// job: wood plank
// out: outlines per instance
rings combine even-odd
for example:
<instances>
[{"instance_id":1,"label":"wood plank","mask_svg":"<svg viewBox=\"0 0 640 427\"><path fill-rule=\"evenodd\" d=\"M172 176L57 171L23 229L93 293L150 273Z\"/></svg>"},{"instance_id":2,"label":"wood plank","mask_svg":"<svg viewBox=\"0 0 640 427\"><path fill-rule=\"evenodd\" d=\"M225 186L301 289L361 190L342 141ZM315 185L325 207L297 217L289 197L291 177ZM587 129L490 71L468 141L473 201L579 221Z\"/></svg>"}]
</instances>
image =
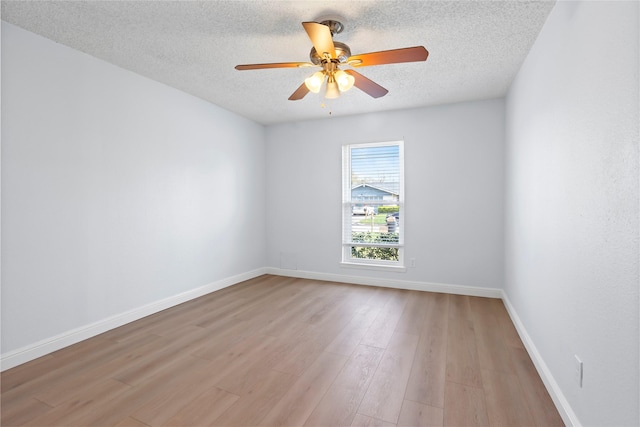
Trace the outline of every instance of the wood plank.
<instances>
[{"instance_id":1,"label":"wood plank","mask_svg":"<svg viewBox=\"0 0 640 427\"><path fill-rule=\"evenodd\" d=\"M114 342L97 337L93 339L84 341L53 353L45 358L42 366L50 368L42 371L40 366L35 366L31 363L11 369L2 373L3 396L7 397L11 396L27 396L58 381L63 381L70 375L74 375L87 369L102 361L104 356L119 351L120 347ZM4 382L6 377L9 383L6 388ZM32 366L35 368L33 372L29 371Z\"/></svg>"},{"instance_id":2,"label":"wood plank","mask_svg":"<svg viewBox=\"0 0 640 427\"><path fill-rule=\"evenodd\" d=\"M449 319L469 320L473 320L469 299L471 297L464 295L449 295Z\"/></svg>"},{"instance_id":3,"label":"wood plank","mask_svg":"<svg viewBox=\"0 0 640 427\"><path fill-rule=\"evenodd\" d=\"M528 354L524 349L514 347L511 351L514 359L516 372L522 388L523 393L535 422L539 426L564 426L564 423L551 398Z\"/></svg>"},{"instance_id":4,"label":"wood plank","mask_svg":"<svg viewBox=\"0 0 640 427\"><path fill-rule=\"evenodd\" d=\"M168 315L160 321L155 322L153 326L146 326L145 332L161 336L174 336L184 329L195 325L200 317L206 316L210 309L207 305L201 304L194 304L200 300L195 300L184 303L184 307L180 307L180 311L177 311L175 315L171 316Z\"/></svg>"},{"instance_id":5,"label":"wood plank","mask_svg":"<svg viewBox=\"0 0 640 427\"><path fill-rule=\"evenodd\" d=\"M211 373L213 362L205 363L200 369L191 369L183 371L178 377L171 379L170 383L159 387L152 391L152 397L146 400L144 404L141 403L136 409L131 410L132 417L151 426L158 426L164 424L182 411L187 406L204 393L214 388L214 384L216 375ZM156 379L153 379L142 385L141 390L149 390L153 385L158 383Z\"/></svg>"},{"instance_id":6,"label":"wood plank","mask_svg":"<svg viewBox=\"0 0 640 427\"><path fill-rule=\"evenodd\" d=\"M286 304L295 299L297 293L292 293L290 282L284 282L279 284L275 284L271 289L261 289L259 296L253 296L240 306L225 315L242 320L249 320L253 319L257 316L264 316L262 315L277 313L278 308Z\"/></svg>"},{"instance_id":7,"label":"wood plank","mask_svg":"<svg viewBox=\"0 0 640 427\"><path fill-rule=\"evenodd\" d=\"M165 337L165 345L161 350L146 354L138 359L126 369L113 376L116 379L130 385L136 385L148 378L149 378L159 371L165 369L166 365L172 363L177 359L188 356L193 351L206 343L209 339L208 331L203 328L195 326L188 326L176 332L174 336Z\"/></svg>"},{"instance_id":8,"label":"wood plank","mask_svg":"<svg viewBox=\"0 0 640 427\"><path fill-rule=\"evenodd\" d=\"M170 426L208 426L212 425L214 420L220 416L230 407L237 402L239 396L234 395L215 387L212 387L201 394L172 417L163 425Z\"/></svg>"},{"instance_id":9,"label":"wood plank","mask_svg":"<svg viewBox=\"0 0 640 427\"><path fill-rule=\"evenodd\" d=\"M89 425L80 421L85 415L93 413L105 403L130 390L130 386L115 380L108 378L94 385L91 393L86 395L81 398L58 406L35 418L24 424L28 426L81 425Z\"/></svg>"},{"instance_id":10,"label":"wood plank","mask_svg":"<svg viewBox=\"0 0 640 427\"><path fill-rule=\"evenodd\" d=\"M444 416L444 425L453 427L464 426L489 426L485 402L484 393L482 389L447 381L446 386Z\"/></svg>"},{"instance_id":11,"label":"wood plank","mask_svg":"<svg viewBox=\"0 0 640 427\"><path fill-rule=\"evenodd\" d=\"M214 385L226 384L229 389L237 387L243 387L252 379L246 376L247 371L246 367L260 362L266 356L274 354L277 350L280 343L276 337L261 335L251 335L241 339L233 345L225 346L213 360L207 365L208 377ZM266 369L270 369L270 364Z\"/></svg>"},{"instance_id":12,"label":"wood plank","mask_svg":"<svg viewBox=\"0 0 640 427\"><path fill-rule=\"evenodd\" d=\"M343 285L331 286L331 290L322 294L314 300L314 304L310 305L306 311L300 315L300 320L302 322L312 324L317 324L328 318L344 300L349 292L347 286ZM354 316L352 312L350 316Z\"/></svg>"},{"instance_id":13,"label":"wood plank","mask_svg":"<svg viewBox=\"0 0 640 427\"><path fill-rule=\"evenodd\" d=\"M240 320L232 316L231 313L238 310L238 308L246 304L248 300L247 298L235 298L220 307L216 307L193 320L193 324L207 329L213 332L217 332L232 324L233 322L237 322Z\"/></svg>"},{"instance_id":14,"label":"wood plank","mask_svg":"<svg viewBox=\"0 0 640 427\"><path fill-rule=\"evenodd\" d=\"M159 371L154 375L135 386L131 386L128 390L119 393L112 398L101 401L97 404L89 406L88 410L79 412L73 419L74 425L101 426L112 425L122 420L125 415L132 415L149 403L165 399L171 394L184 378L184 372L204 372L210 362L191 357L184 357L178 359L163 370ZM161 413L162 418L167 415L165 413Z\"/></svg>"},{"instance_id":15,"label":"wood plank","mask_svg":"<svg viewBox=\"0 0 640 427\"><path fill-rule=\"evenodd\" d=\"M1 406L0 417L0 425L6 426L23 425L38 417L43 415L52 409L52 407L33 398L27 398L25 399L21 399L11 404L6 404L3 399Z\"/></svg>"},{"instance_id":16,"label":"wood plank","mask_svg":"<svg viewBox=\"0 0 640 427\"><path fill-rule=\"evenodd\" d=\"M347 362L325 395L305 422L304 426L335 426L350 426L356 414L357 409L370 383L374 373L382 357L384 351L378 348L365 346L359 346Z\"/></svg>"},{"instance_id":17,"label":"wood plank","mask_svg":"<svg viewBox=\"0 0 640 427\"><path fill-rule=\"evenodd\" d=\"M359 313L355 314L350 322L335 338L327 347L326 351L349 356L353 353L368 330L372 323L379 314L382 309L367 305L363 307Z\"/></svg>"},{"instance_id":18,"label":"wood plank","mask_svg":"<svg viewBox=\"0 0 640 427\"><path fill-rule=\"evenodd\" d=\"M394 290L395 289L377 287L367 286L364 289L368 290L366 304L375 307L381 308L385 307L391 298L396 294Z\"/></svg>"},{"instance_id":19,"label":"wood plank","mask_svg":"<svg viewBox=\"0 0 640 427\"><path fill-rule=\"evenodd\" d=\"M530 426L534 425L534 421L516 375L482 369L482 377L488 418L490 426Z\"/></svg>"},{"instance_id":20,"label":"wood plank","mask_svg":"<svg viewBox=\"0 0 640 427\"><path fill-rule=\"evenodd\" d=\"M492 298L469 297L472 315L477 336L479 337L478 350L478 354L480 357L480 364L482 368L497 370L512 373L513 367L509 359L506 347L525 348L502 301L498 299Z\"/></svg>"},{"instance_id":21,"label":"wood plank","mask_svg":"<svg viewBox=\"0 0 640 427\"><path fill-rule=\"evenodd\" d=\"M294 298L290 303L280 307L280 315L276 318L264 323L260 330L260 334L279 336L279 331L291 324L301 322L307 312L315 306L317 299L321 297L323 293L330 288L325 285L321 285L326 287L317 286L309 287L307 291L303 291Z\"/></svg>"},{"instance_id":22,"label":"wood plank","mask_svg":"<svg viewBox=\"0 0 640 427\"><path fill-rule=\"evenodd\" d=\"M494 310L496 306L494 304L495 299L486 297L469 296L468 298L471 312L472 320L476 321L484 317L488 317L495 316Z\"/></svg>"},{"instance_id":23,"label":"wood plank","mask_svg":"<svg viewBox=\"0 0 640 427\"><path fill-rule=\"evenodd\" d=\"M53 366L53 355L49 354L26 363L2 372L1 375L0 389L2 393L6 393L12 389L40 377L49 372ZM68 362L65 361L61 361L60 365Z\"/></svg>"},{"instance_id":24,"label":"wood plank","mask_svg":"<svg viewBox=\"0 0 640 427\"><path fill-rule=\"evenodd\" d=\"M394 427L397 425L392 423L370 417L360 414L356 414L353 421L351 425L353 427Z\"/></svg>"},{"instance_id":25,"label":"wood plank","mask_svg":"<svg viewBox=\"0 0 640 427\"><path fill-rule=\"evenodd\" d=\"M414 359L419 338L418 336L399 333L395 333L385 352L371 383L358 409L358 413L393 423L397 423Z\"/></svg>"},{"instance_id":26,"label":"wood plank","mask_svg":"<svg viewBox=\"0 0 640 427\"><path fill-rule=\"evenodd\" d=\"M269 374L262 378L243 396L242 396L224 412L219 417L214 420L213 425L220 426L249 426L256 425L285 394L298 377L271 370Z\"/></svg>"},{"instance_id":27,"label":"wood plank","mask_svg":"<svg viewBox=\"0 0 640 427\"><path fill-rule=\"evenodd\" d=\"M363 293L361 287L354 285L347 285L341 284L345 291L334 305L321 313L319 313L308 323L310 323L320 328L335 327L341 330L345 328L355 317L365 311L371 309L365 302L367 298Z\"/></svg>"},{"instance_id":28,"label":"wood plank","mask_svg":"<svg viewBox=\"0 0 640 427\"><path fill-rule=\"evenodd\" d=\"M397 426L400 427L428 426L439 427L443 426L443 409L435 407L424 405L420 403L407 400L404 400Z\"/></svg>"},{"instance_id":29,"label":"wood plank","mask_svg":"<svg viewBox=\"0 0 640 427\"><path fill-rule=\"evenodd\" d=\"M149 427L148 425L141 422L130 417L128 417L115 424L114 427Z\"/></svg>"},{"instance_id":30,"label":"wood plank","mask_svg":"<svg viewBox=\"0 0 640 427\"><path fill-rule=\"evenodd\" d=\"M515 327L502 301L498 299L493 299L492 302L494 310L493 311L500 326L503 337L506 344L508 346L521 349L525 348Z\"/></svg>"},{"instance_id":31,"label":"wood plank","mask_svg":"<svg viewBox=\"0 0 640 427\"><path fill-rule=\"evenodd\" d=\"M513 363L509 351L509 347L505 341L500 324L493 311L491 299L474 297L470 299L474 319L473 323L476 336L476 342L479 366L483 369L508 373L514 373Z\"/></svg>"},{"instance_id":32,"label":"wood plank","mask_svg":"<svg viewBox=\"0 0 640 427\"><path fill-rule=\"evenodd\" d=\"M214 360L239 343L252 336L258 335L256 325L248 321L242 321L232 318L233 320L225 330L210 332L210 339L202 344L199 348L191 353L193 356L209 360Z\"/></svg>"},{"instance_id":33,"label":"wood plank","mask_svg":"<svg viewBox=\"0 0 640 427\"><path fill-rule=\"evenodd\" d=\"M116 377L118 373L135 365L136 361L142 359L145 355L159 351L166 345L166 340L158 336L148 335L141 339L138 345L127 347L128 351L124 349L113 355L108 355L103 358L102 363L96 363L93 368L86 370L80 370L75 373L70 373L66 378L51 382L32 394L35 398L52 406L58 406L82 397L91 390L97 380Z\"/></svg>"},{"instance_id":34,"label":"wood plank","mask_svg":"<svg viewBox=\"0 0 640 427\"><path fill-rule=\"evenodd\" d=\"M346 363L348 357L340 355L324 352L318 358L293 385L287 392L273 407L260 423L261 426L287 426L302 425L306 420L324 395Z\"/></svg>"},{"instance_id":35,"label":"wood plank","mask_svg":"<svg viewBox=\"0 0 640 427\"><path fill-rule=\"evenodd\" d=\"M230 360L226 357L222 359L222 363L218 360L216 361L217 370L223 372L215 382L217 387L234 394L241 396L247 393L260 381L265 377L270 376L272 368L276 366L281 357L283 345L282 341L272 336L257 336L262 340L260 345L249 349Z\"/></svg>"},{"instance_id":36,"label":"wood plank","mask_svg":"<svg viewBox=\"0 0 640 427\"><path fill-rule=\"evenodd\" d=\"M401 317L408 300L409 295L408 291L401 291L391 290L396 291L389 300L361 340L360 344L382 348L386 348L395 330L397 324Z\"/></svg>"},{"instance_id":37,"label":"wood plank","mask_svg":"<svg viewBox=\"0 0 640 427\"><path fill-rule=\"evenodd\" d=\"M425 292L415 291L409 291L409 299L397 324L395 330L397 332L414 335L420 335L424 325L424 319L426 312L426 308L430 294Z\"/></svg>"},{"instance_id":38,"label":"wood plank","mask_svg":"<svg viewBox=\"0 0 640 427\"><path fill-rule=\"evenodd\" d=\"M307 325L296 337L296 341L284 351L280 354L278 363L274 366L274 370L295 375L301 375L320 355L330 342L334 340L343 328L342 321L340 318L331 321L327 321L322 325Z\"/></svg>"},{"instance_id":39,"label":"wood plank","mask_svg":"<svg viewBox=\"0 0 640 427\"><path fill-rule=\"evenodd\" d=\"M277 371L298 376L302 375L307 368L312 365L323 352L325 346L313 340L302 340L292 345L290 349L280 354L280 358L273 367Z\"/></svg>"},{"instance_id":40,"label":"wood plank","mask_svg":"<svg viewBox=\"0 0 640 427\"><path fill-rule=\"evenodd\" d=\"M446 380L475 387L482 388L482 381L476 345L476 338L472 321L463 319L451 319L450 317L448 334L446 360Z\"/></svg>"},{"instance_id":41,"label":"wood plank","mask_svg":"<svg viewBox=\"0 0 640 427\"><path fill-rule=\"evenodd\" d=\"M448 328L448 296L444 294L429 293L425 310L424 326L421 334L406 391L405 399L431 406L443 408L444 403L444 395L446 360L446 348Z\"/></svg>"}]
</instances>

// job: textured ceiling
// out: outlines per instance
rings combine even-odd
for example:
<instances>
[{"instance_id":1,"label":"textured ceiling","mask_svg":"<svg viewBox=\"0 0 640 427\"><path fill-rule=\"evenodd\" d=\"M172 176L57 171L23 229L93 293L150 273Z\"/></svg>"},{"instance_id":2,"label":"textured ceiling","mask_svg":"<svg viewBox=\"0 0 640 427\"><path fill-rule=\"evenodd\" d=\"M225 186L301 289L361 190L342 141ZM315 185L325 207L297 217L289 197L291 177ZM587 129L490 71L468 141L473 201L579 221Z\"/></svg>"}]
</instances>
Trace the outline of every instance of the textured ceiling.
<instances>
[{"instance_id":1,"label":"textured ceiling","mask_svg":"<svg viewBox=\"0 0 640 427\"><path fill-rule=\"evenodd\" d=\"M365 1L2 1L2 19L38 34L129 70L187 92L261 123L265 124L361 113L493 98L504 95L554 5L554 1L390 1ZM353 54L423 45L430 52L427 62L362 67L357 70L390 91L385 97L374 99L355 88L334 100L327 100L324 109L322 95L310 93L301 101L287 101L288 96L316 69L298 68L238 71L233 68L238 64L272 62L307 61L312 45L302 26L301 21L320 21L327 18L338 18L346 28L333 39L349 45Z\"/></svg>"}]
</instances>

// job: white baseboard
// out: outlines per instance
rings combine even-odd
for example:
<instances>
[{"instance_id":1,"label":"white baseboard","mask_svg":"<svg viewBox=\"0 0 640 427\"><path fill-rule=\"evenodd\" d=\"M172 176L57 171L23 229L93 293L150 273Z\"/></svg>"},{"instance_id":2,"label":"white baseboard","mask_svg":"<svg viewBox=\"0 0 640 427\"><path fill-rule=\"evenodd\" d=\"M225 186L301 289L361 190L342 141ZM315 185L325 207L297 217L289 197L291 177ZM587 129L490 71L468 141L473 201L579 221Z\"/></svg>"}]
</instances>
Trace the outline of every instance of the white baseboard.
<instances>
[{"instance_id":1,"label":"white baseboard","mask_svg":"<svg viewBox=\"0 0 640 427\"><path fill-rule=\"evenodd\" d=\"M493 298L502 298L502 290L498 288L488 288L459 285L411 281L392 279L384 279L368 277L344 275L298 270L292 270L268 267L265 273L275 275L308 279L326 281L392 288L433 292Z\"/></svg>"},{"instance_id":2,"label":"white baseboard","mask_svg":"<svg viewBox=\"0 0 640 427\"><path fill-rule=\"evenodd\" d=\"M264 267L248 272L216 281L198 288L187 291L128 311L66 332L7 353L0 356L0 371L6 370L45 355L126 324L166 309L249 279L268 273Z\"/></svg>"},{"instance_id":3,"label":"white baseboard","mask_svg":"<svg viewBox=\"0 0 640 427\"><path fill-rule=\"evenodd\" d=\"M563 393L537 349L534 343L516 312L506 293L502 292L502 299L510 317L534 364L543 382L562 418L564 422L567 426L580 427L582 425L573 411Z\"/></svg>"}]
</instances>

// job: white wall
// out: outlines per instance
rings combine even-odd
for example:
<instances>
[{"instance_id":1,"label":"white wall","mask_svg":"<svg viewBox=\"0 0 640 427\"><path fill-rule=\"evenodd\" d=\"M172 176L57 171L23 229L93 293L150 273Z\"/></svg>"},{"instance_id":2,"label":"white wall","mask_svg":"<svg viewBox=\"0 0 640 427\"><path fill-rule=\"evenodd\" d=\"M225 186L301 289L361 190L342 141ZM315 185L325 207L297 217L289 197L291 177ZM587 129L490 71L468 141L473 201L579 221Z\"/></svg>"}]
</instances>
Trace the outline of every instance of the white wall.
<instances>
[{"instance_id":1,"label":"white wall","mask_svg":"<svg viewBox=\"0 0 640 427\"><path fill-rule=\"evenodd\" d=\"M511 90L505 107L502 99L271 126L266 131L257 124L185 94L2 22L2 354L153 302L267 265L344 276L502 288L530 340L577 419L586 425L632 425L638 423L638 3L558 2ZM405 139L406 165L406 257L417 259L417 267L402 274L340 268L340 146L347 143ZM576 388L573 378L573 354L585 361L584 389Z\"/></svg>"},{"instance_id":2,"label":"white wall","mask_svg":"<svg viewBox=\"0 0 640 427\"><path fill-rule=\"evenodd\" d=\"M265 265L265 224L260 214L264 206L264 127L181 92L2 22L2 350L3 354L122 313Z\"/></svg>"},{"instance_id":3,"label":"white wall","mask_svg":"<svg viewBox=\"0 0 640 427\"><path fill-rule=\"evenodd\" d=\"M638 21L638 2L560 2L555 7L509 92L506 109L506 266L505 291L523 326L557 384L560 396L565 398L579 423L597 426L630 426L639 424L639 315L639 249L639 200ZM574 378L574 357L576 353L584 362L584 386L580 390Z\"/></svg>"},{"instance_id":4,"label":"white wall","mask_svg":"<svg viewBox=\"0 0 640 427\"><path fill-rule=\"evenodd\" d=\"M504 105L502 99L426 108L379 113L269 126L267 130L267 261L269 267L281 267L328 274L495 288L501 288L503 279L503 181ZM341 145L348 143L386 141L399 139L405 140L406 258L416 258L416 266L403 273L374 271L341 267Z\"/></svg>"}]
</instances>

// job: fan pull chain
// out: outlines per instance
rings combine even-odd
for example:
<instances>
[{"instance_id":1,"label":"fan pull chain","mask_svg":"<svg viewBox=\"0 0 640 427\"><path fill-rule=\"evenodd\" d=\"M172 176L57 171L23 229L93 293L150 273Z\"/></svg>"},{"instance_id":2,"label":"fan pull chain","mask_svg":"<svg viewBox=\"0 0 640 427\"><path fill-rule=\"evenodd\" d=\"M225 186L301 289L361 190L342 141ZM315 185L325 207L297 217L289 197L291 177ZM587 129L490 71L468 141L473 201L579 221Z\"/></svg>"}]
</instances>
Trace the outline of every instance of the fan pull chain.
<instances>
[{"instance_id":1,"label":"fan pull chain","mask_svg":"<svg viewBox=\"0 0 640 427\"><path fill-rule=\"evenodd\" d=\"M332 111L331 104L329 102L325 103L325 102L327 99L323 97L321 104L320 103L321 108L327 108L327 104L328 104L329 112L330 117L332 115Z\"/></svg>"}]
</instances>

